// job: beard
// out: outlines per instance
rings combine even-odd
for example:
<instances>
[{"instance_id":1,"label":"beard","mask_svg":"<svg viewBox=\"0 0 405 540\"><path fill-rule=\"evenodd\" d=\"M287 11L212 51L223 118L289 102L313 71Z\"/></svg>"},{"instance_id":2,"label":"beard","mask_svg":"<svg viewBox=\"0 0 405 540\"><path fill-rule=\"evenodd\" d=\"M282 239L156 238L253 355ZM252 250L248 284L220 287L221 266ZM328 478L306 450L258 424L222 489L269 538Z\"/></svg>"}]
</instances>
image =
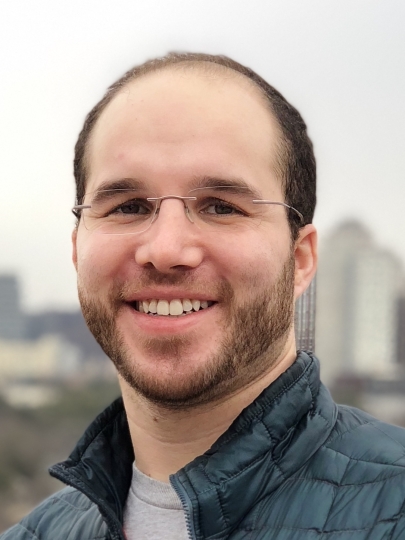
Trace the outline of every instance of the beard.
<instances>
[{"instance_id":1,"label":"beard","mask_svg":"<svg viewBox=\"0 0 405 540\"><path fill-rule=\"evenodd\" d=\"M90 298L79 282L79 298L83 314L88 327L103 350L114 364L119 374L136 393L151 402L167 410L185 410L224 399L268 373L277 362L283 350L293 323L294 311L294 281L295 261L291 252L276 282L270 287L259 292L238 305L232 288L226 280L222 283L215 297L221 299L220 305L225 306L223 320L223 338L216 351L202 362L193 362L193 335L143 339L139 338L139 342L146 353L160 362L160 371L141 369L136 357L137 353L130 349L115 322L121 309L132 309L123 300L127 287L115 288L110 295L108 306L94 296ZM194 283L190 276L161 274L153 269L148 271L141 288L147 285L168 284L184 285ZM259 283L250 280L251 288L256 290ZM211 336L206 336L208 343Z\"/></svg>"}]
</instances>

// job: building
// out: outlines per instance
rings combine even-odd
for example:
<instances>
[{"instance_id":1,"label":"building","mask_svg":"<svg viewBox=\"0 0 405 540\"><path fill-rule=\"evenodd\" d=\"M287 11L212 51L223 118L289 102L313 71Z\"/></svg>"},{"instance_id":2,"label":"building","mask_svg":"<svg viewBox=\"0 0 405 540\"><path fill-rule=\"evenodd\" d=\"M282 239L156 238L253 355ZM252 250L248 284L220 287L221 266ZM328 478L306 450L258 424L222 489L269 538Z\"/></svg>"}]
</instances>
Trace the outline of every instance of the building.
<instances>
[{"instance_id":1,"label":"building","mask_svg":"<svg viewBox=\"0 0 405 540\"><path fill-rule=\"evenodd\" d=\"M10 382L18 380L55 380L75 376L81 369L80 352L78 348L54 335L43 336L43 337L35 342L4 340L0 340L0 378L1 384L7 386Z\"/></svg>"},{"instance_id":2,"label":"building","mask_svg":"<svg viewBox=\"0 0 405 540\"><path fill-rule=\"evenodd\" d=\"M20 291L18 279L15 275L9 274L0 275L0 339L19 340L23 339L25 331L24 324L24 316L21 309L20 300Z\"/></svg>"},{"instance_id":3,"label":"building","mask_svg":"<svg viewBox=\"0 0 405 540\"><path fill-rule=\"evenodd\" d=\"M341 373L351 373L362 376L393 377L397 367L398 345L397 333L398 305L402 270L398 260L394 255L376 245L367 229L357 221L348 221L333 231L321 248L318 275L317 306L316 324L317 328L316 351L321 359L322 377L328 385Z\"/></svg>"},{"instance_id":4,"label":"building","mask_svg":"<svg viewBox=\"0 0 405 540\"><path fill-rule=\"evenodd\" d=\"M395 373L397 362L397 305L399 293L400 275L400 264L396 257L390 253L377 247L373 246L359 250L348 265L345 329L345 345L346 371L354 371L359 374L382 376L388 376Z\"/></svg>"},{"instance_id":5,"label":"building","mask_svg":"<svg viewBox=\"0 0 405 540\"><path fill-rule=\"evenodd\" d=\"M308 288L298 300L297 300L295 308L295 333L297 348L299 350L314 351L315 347L315 328L316 306L316 277L315 277Z\"/></svg>"},{"instance_id":6,"label":"building","mask_svg":"<svg viewBox=\"0 0 405 540\"><path fill-rule=\"evenodd\" d=\"M349 221L344 223L330 234L320 247L317 277L316 348L317 354L321 360L321 374L325 383L330 384L345 368L346 359L345 354L345 335L348 297L347 290L347 278L349 271L348 267L352 259L358 251L372 245L371 235L358 221Z\"/></svg>"}]
</instances>

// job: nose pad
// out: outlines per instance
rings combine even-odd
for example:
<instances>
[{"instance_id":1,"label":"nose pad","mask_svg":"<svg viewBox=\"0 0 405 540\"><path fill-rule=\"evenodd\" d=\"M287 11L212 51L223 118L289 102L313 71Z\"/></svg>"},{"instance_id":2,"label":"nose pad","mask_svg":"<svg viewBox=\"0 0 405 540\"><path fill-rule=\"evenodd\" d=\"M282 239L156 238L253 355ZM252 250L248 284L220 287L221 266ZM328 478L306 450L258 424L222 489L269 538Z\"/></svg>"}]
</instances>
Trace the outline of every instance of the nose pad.
<instances>
[{"instance_id":1,"label":"nose pad","mask_svg":"<svg viewBox=\"0 0 405 540\"><path fill-rule=\"evenodd\" d=\"M193 219L192 214L188 205L186 201L182 201L184 202L185 213L190 222L194 224L195 223Z\"/></svg>"},{"instance_id":2,"label":"nose pad","mask_svg":"<svg viewBox=\"0 0 405 540\"><path fill-rule=\"evenodd\" d=\"M161 207L162 202L167 199L174 199L181 200L183 203L186 216L190 222L194 224L194 221L189 207L188 202L197 200L196 197L183 196L170 195L166 196L146 199L151 202L155 202L156 208L153 216L149 226L153 224L157 219L159 215Z\"/></svg>"}]
</instances>

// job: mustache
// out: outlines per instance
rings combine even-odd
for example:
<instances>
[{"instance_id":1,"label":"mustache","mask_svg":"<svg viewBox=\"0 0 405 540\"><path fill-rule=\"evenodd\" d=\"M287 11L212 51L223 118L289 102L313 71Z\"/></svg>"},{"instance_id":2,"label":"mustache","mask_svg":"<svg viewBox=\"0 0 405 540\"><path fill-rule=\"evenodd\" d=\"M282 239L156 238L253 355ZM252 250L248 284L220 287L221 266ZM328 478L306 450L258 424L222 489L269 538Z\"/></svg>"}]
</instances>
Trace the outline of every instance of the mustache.
<instances>
[{"instance_id":1,"label":"mustache","mask_svg":"<svg viewBox=\"0 0 405 540\"><path fill-rule=\"evenodd\" d=\"M130 280L118 283L114 285L110 295L110 301L115 304L125 302L129 297L137 295L147 288L152 288L155 286L175 286L192 290L195 295L199 293L205 294L210 293L212 297L222 301L229 301L233 299L234 295L233 289L226 279L222 279L217 285L212 284L212 280L202 277L197 277L193 271L181 270L171 273L163 273L153 267L149 269L144 269L140 275L134 280Z\"/></svg>"},{"instance_id":2,"label":"mustache","mask_svg":"<svg viewBox=\"0 0 405 540\"><path fill-rule=\"evenodd\" d=\"M144 269L139 278L139 286L142 288L158 285L187 285L192 283L196 280L195 273L191 270L177 270L172 273L164 273L154 268Z\"/></svg>"}]
</instances>

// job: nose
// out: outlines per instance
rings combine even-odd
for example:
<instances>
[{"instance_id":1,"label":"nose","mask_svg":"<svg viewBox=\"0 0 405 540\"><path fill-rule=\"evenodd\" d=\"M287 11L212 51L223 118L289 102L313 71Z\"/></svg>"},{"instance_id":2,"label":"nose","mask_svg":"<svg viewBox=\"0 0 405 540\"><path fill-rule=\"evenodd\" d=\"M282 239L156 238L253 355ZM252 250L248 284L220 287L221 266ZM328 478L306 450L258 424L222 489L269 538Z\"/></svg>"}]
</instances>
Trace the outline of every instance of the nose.
<instances>
[{"instance_id":1,"label":"nose","mask_svg":"<svg viewBox=\"0 0 405 540\"><path fill-rule=\"evenodd\" d=\"M161 201L159 212L155 220L147 230L140 235L135 252L135 261L142 266L152 264L158 271L167 273L174 270L183 269L192 269L198 267L203 259L203 248L201 240L201 231L187 218L185 202L178 199L167 199Z\"/></svg>"}]
</instances>

